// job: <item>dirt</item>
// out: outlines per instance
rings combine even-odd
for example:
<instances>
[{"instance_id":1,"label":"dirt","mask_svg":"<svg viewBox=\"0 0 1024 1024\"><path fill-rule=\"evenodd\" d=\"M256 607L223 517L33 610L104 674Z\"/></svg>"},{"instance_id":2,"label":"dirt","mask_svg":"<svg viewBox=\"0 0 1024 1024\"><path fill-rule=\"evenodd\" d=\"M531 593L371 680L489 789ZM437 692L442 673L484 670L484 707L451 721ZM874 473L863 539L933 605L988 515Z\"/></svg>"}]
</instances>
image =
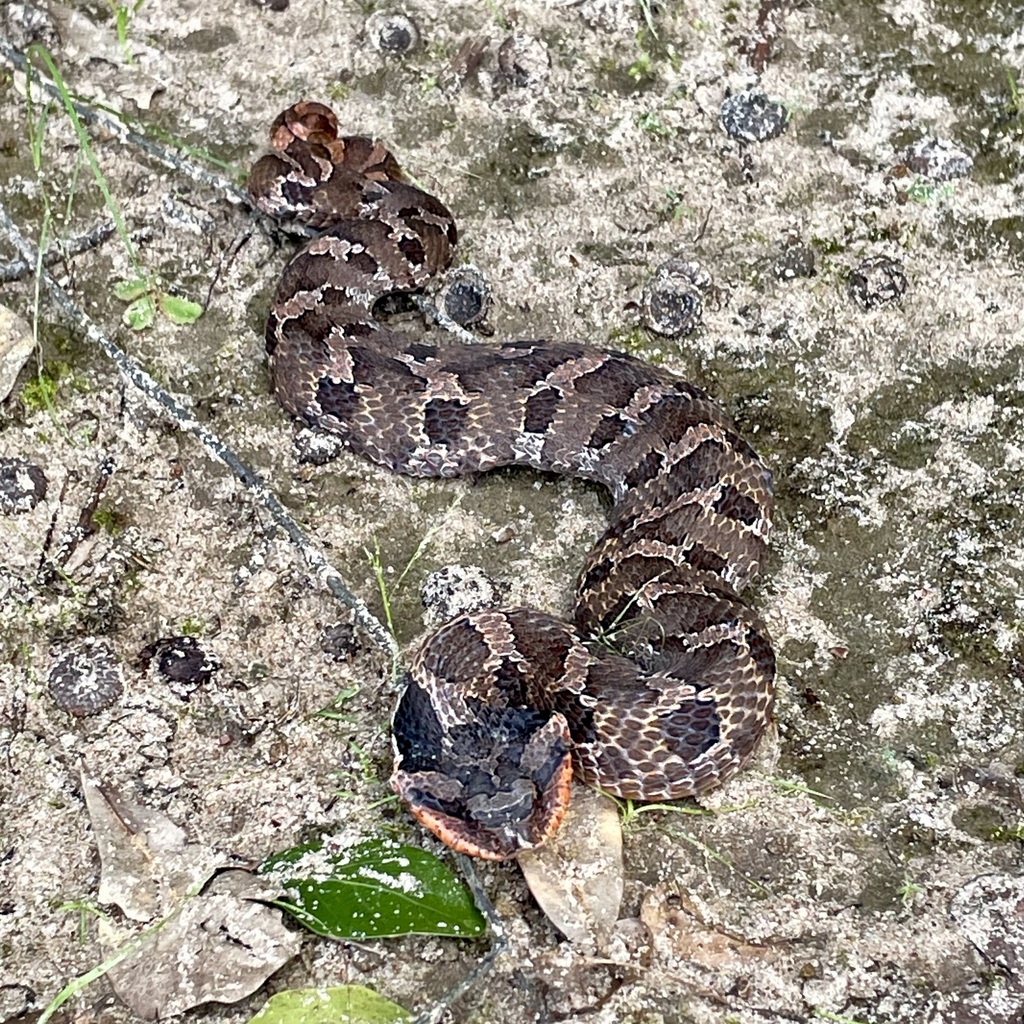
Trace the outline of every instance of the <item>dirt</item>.
<instances>
[{"instance_id":1,"label":"dirt","mask_svg":"<svg viewBox=\"0 0 1024 1024\"><path fill-rule=\"evenodd\" d=\"M409 55L380 52L365 27L372 6L145 0L126 21L123 44L107 5L3 10L6 38L20 48L40 33L73 92L196 148L189 161L239 183L278 110L303 97L332 103L349 129L384 139L415 178L444 199L460 221L460 259L477 264L494 290L494 335L572 337L642 353L705 387L726 405L775 474L779 507L771 563L751 598L767 619L780 659L777 729L752 767L706 801L706 816L647 812L626 823L626 891L617 936L600 958L564 941L538 910L512 864L480 872L509 932L509 947L452 1012L455 1021L765 1022L819 1019L894 1024L1019 1021L1024 1011L1022 898L1022 574L1022 183L1024 8L1013 2L754 3L407 4L422 41ZM132 388L43 295L38 349L0 410L0 453L41 467L48 491L34 508L0 517L0 1022L32 1018L70 979L103 962L97 863L81 787L81 769L157 809L233 864L250 864L315 832L359 825L437 849L388 797L391 666L220 463ZM399 479L344 454L324 467L296 461L292 425L269 393L261 326L286 250L241 204L97 128L89 134L147 275L206 308L195 325L127 330L113 283L138 273L116 237L53 269L83 309L256 469L379 618L385 614L367 552L378 546L399 642L411 646L425 629L419 588L433 568L479 564L508 601L567 608L576 569L603 521L603 497L585 485L517 472L446 484ZM70 123L54 108L45 121L38 173L29 136L41 104L9 66L0 76L0 200L24 233L37 238L49 203L58 235L82 236L106 216ZM276 989L357 981L418 1012L470 972L488 944L418 938L354 945L308 937L304 951L245 1001L189 1011L192 1020L246 1021ZM123 691L109 708L78 719L59 708L46 683L51 666L86 639L102 639L119 662ZM699 328L687 337L658 337L642 327L644 289L668 258L696 261L713 277ZM718 119L723 99L756 85L789 112L782 133L760 141L730 139ZM158 638L192 635L219 667L185 696L139 654ZM69 1003L80 1020L134 1021L100 979ZM31 322L35 289L31 275L0 289L0 301ZM509 35L523 39L523 74L501 72L497 49ZM464 42L486 37L480 64L455 59ZM851 294L850 271L881 256L894 271L871 265ZM931 137L947 145L927 159L910 146ZM317 716L341 694L341 714Z\"/></svg>"}]
</instances>

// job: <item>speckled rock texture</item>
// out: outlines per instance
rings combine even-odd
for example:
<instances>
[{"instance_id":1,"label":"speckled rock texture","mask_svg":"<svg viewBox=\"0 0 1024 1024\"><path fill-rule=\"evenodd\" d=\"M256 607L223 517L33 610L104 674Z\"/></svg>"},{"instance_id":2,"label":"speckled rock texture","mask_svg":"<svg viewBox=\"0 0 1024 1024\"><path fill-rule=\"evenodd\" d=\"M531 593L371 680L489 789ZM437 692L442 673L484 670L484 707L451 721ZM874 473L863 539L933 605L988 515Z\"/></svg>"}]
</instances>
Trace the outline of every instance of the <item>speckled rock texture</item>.
<instances>
[{"instance_id":1,"label":"speckled rock texture","mask_svg":"<svg viewBox=\"0 0 1024 1024\"><path fill-rule=\"evenodd\" d=\"M916 0L648 4L616 0L413 3L368 11L358 5L144 0L119 33L108 5L6 5L0 34L21 48L42 39L76 95L126 112L152 136L193 146L190 162L240 182L277 112L302 97L330 103L353 130L384 139L414 178L446 201L460 224L459 261L474 264L492 292L486 326L497 337L574 337L644 355L705 387L731 411L776 475L778 519L771 564L751 599L764 612L781 658L777 729L753 767L705 801L704 814L642 813L626 825L622 917L599 957L564 940L532 901L514 864L482 869L510 939L490 975L461 998L451 1019L473 1024L552 1020L601 1024L764 1024L821 1019L878 1024L1011 1024L1024 1012L1021 897L1024 639L1022 185L1024 35L1019 6ZM98 861L79 782L83 770L166 816L233 863L253 863L317 830L359 827L432 845L388 797L391 668L226 471L120 379L107 359L42 294L38 349L0 407L0 457L36 467L31 498L0 518L0 1022L23 1019L108 955L95 918L72 909L97 897ZM222 193L98 129L86 129L137 252L137 268L116 236L50 267L90 316L247 459L382 619L375 551L399 642L411 646L425 629L420 593L429 574L452 564L478 566L505 600L565 610L580 560L605 522L600 494L585 485L518 472L450 483L402 480L328 448L300 462L292 425L269 393L261 334L271 292L290 247ZM41 98L7 67L0 75L0 201L26 235L78 239L108 217L68 120L51 109L32 165ZM243 1002L190 1011L182 1020L245 1022L274 989L358 981L419 1012L471 971L487 945L418 938L354 946L307 937L304 952ZM645 327L645 290L669 259L700 266L711 281L685 331L657 334ZM122 688L112 704L80 716L61 711L51 684L85 640L103 650ZM142 275L160 292L205 304L197 324L127 331L113 283ZM193 638L210 670L173 685L138 653L168 638ZM98 980L68 1005L88 1020L135 1021ZM31 322L36 287L31 275L0 286L1 303ZM723 101L753 96L772 130L750 128L751 111ZM863 267L899 267L895 276L850 287ZM419 313L399 310L392 320L410 333L427 330Z\"/></svg>"}]
</instances>

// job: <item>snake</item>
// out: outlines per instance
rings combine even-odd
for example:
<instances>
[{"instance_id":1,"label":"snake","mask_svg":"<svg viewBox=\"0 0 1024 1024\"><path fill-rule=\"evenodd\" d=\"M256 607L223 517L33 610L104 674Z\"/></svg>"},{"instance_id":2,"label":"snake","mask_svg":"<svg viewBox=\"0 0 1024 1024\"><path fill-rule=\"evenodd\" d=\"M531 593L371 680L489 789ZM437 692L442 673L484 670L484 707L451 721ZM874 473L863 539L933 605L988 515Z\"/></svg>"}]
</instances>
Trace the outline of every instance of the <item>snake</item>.
<instances>
[{"instance_id":1,"label":"snake","mask_svg":"<svg viewBox=\"0 0 1024 1024\"><path fill-rule=\"evenodd\" d=\"M417 821L457 852L493 860L510 859L551 839L564 819L574 778L624 800L671 801L701 795L734 775L747 762L773 716L776 658L766 625L742 595L767 558L773 506L773 476L721 406L700 388L662 368L628 354L572 340L483 340L408 336L388 328L377 304L386 297L418 293L437 283L452 263L458 234L453 215L441 201L407 178L387 146L366 136L340 135L338 117L324 104L302 100L277 116L270 129L270 150L253 164L247 186L256 208L279 223L310 236L280 273L266 324L266 347L275 397L290 415L334 436L342 447L395 473L449 479L516 465L595 482L609 495L608 525L585 558L568 618L530 607L487 607L460 615L429 635L412 658L391 724L394 759L390 783Z\"/></svg>"}]
</instances>

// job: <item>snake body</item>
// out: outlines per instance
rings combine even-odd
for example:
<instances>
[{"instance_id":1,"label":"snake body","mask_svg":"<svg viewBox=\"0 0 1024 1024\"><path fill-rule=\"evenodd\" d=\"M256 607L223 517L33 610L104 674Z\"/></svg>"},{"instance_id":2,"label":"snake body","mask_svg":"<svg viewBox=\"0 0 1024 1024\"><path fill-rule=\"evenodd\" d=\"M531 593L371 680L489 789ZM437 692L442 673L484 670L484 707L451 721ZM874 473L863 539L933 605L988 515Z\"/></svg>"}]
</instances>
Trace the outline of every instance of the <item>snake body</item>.
<instances>
[{"instance_id":1,"label":"snake body","mask_svg":"<svg viewBox=\"0 0 1024 1024\"><path fill-rule=\"evenodd\" d=\"M723 410L701 390L663 370L621 353L572 342L540 340L438 345L394 333L374 319L373 304L384 295L419 290L449 265L457 237L453 216L437 199L406 181L388 149L365 137L339 137L331 109L305 101L280 114L270 131L273 151L254 164L248 188L261 211L319 232L290 260L277 285L265 338L276 395L288 412L340 437L350 450L402 474L448 478L517 464L596 481L611 493L610 523L580 570L572 622L529 607L487 609L459 617L429 637L415 657L393 723L393 786L420 822L458 851L499 860L542 843L558 828L567 805L572 774L610 793L635 800L672 800L705 792L734 774L746 762L773 711L775 659L766 628L740 594L760 568L766 553L772 509L772 476Z\"/></svg>"}]
</instances>

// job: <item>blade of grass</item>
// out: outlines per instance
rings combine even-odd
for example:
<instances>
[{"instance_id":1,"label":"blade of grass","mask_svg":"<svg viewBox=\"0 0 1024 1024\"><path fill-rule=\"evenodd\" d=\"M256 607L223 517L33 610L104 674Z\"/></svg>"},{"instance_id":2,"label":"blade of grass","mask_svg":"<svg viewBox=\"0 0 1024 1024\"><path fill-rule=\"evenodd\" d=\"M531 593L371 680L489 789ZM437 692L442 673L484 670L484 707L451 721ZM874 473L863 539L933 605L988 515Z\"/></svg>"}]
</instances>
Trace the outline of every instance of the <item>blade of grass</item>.
<instances>
[{"instance_id":1,"label":"blade of grass","mask_svg":"<svg viewBox=\"0 0 1024 1024\"><path fill-rule=\"evenodd\" d=\"M140 272L138 257L129 235L119 206L111 193L105 178L100 168L87 134L62 77L48 51L43 45L37 43L31 45L27 51L30 62L37 59L44 64L65 109L79 142L82 151L103 197L105 205L115 224L119 236L135 271Z\"/></svg>"}]
</instances>

